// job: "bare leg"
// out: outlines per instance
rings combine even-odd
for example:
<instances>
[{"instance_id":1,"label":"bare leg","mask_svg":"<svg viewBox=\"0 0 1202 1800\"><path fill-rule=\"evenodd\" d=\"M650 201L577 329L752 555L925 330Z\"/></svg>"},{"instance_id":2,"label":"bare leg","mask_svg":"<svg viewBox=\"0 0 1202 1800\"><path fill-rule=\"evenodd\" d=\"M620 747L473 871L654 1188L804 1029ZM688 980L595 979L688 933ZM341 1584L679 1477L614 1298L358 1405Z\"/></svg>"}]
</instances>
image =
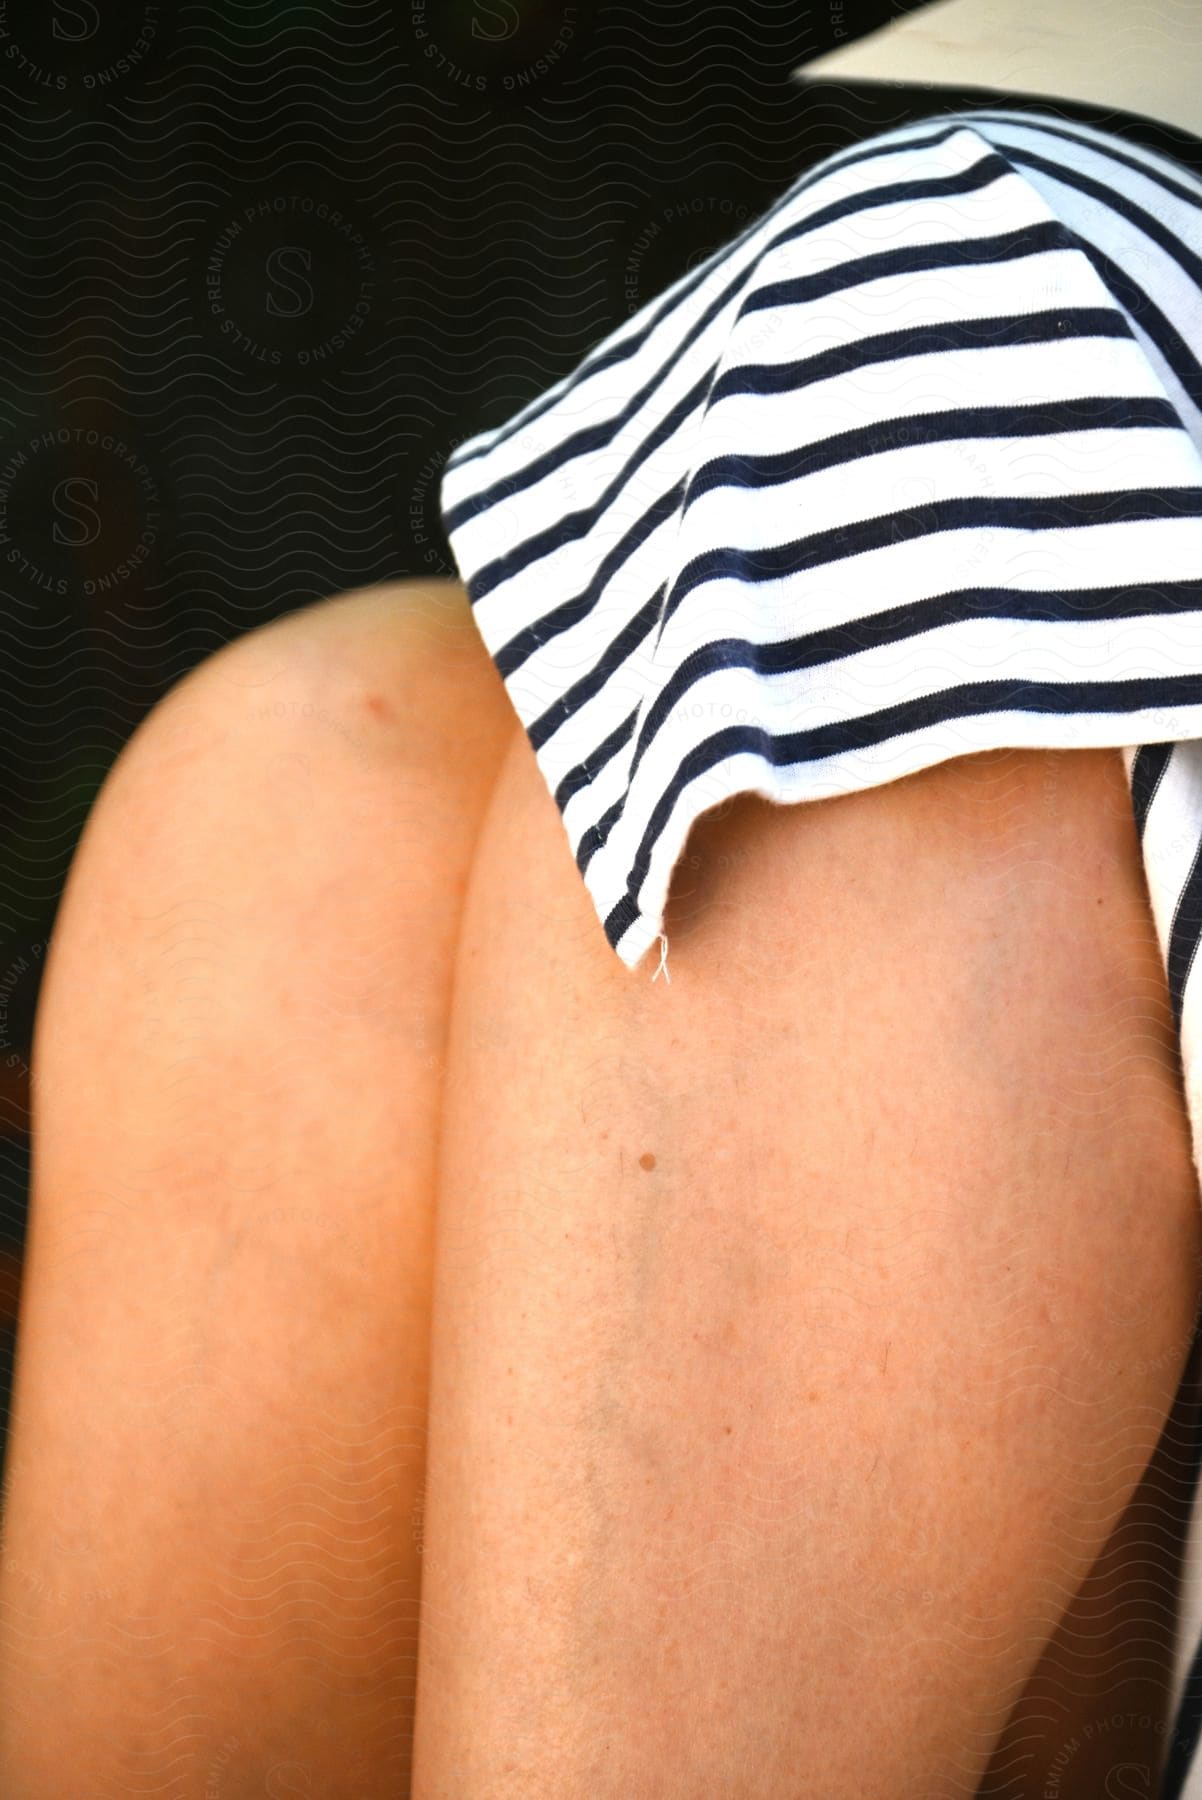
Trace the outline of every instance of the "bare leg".
<instances>
[{"instance_id":1,"label":"bare leg","mask_svg":"<svg viewBox=\"0 0 1202 1800\"><path fill-rule=\"evenodd\" d=\"M1163 975L1118 751L980 753L863 794L781 809L749 796L699 822L678 869L668 926L670 986L622 969L604 942L526 741L512 744L481 837L460 944L439 1191L432 1346L427 1541L414 1771L415 1800L859 1800L973 1795L1009 1712L1148 1465L1180 1379L1199 1297L1199 1199Z\"/></svg>"},{"instance_id":2,"label":"bare leg","mask_svg":"<svg viewBox=\"0 0 1202 1800\"><path fill-rule=\"evenodd\" d=\"M1197 1360L1182 1384L1156 1451L1129 1504L1045 1649L996 1745L976 1800L1098 1800L1122 1795L1151 1797L1158 1794L1172 1729L1172 1685L1182 1557L1191 1496L1190 1453L1199 1403Z\"/></svg>"},{"instance_id":3,"label":"bare leg","mask_svg":"<svg viewBox=\"0 0 1202 1800\"><path fill-rule=\"evenodd\" d=\"M394 1800L407 1791L416 1658L435 1142L453 957L471 853L512 713L456 586L402 583L313 606L227 646L169 694L126 747L89 820L54 933L34 1046L35 1162L30 1251L23 1294L0 1598L0 1790L7 1800L76 1800L86 1794Z\"/></svg>"}]
</instances>

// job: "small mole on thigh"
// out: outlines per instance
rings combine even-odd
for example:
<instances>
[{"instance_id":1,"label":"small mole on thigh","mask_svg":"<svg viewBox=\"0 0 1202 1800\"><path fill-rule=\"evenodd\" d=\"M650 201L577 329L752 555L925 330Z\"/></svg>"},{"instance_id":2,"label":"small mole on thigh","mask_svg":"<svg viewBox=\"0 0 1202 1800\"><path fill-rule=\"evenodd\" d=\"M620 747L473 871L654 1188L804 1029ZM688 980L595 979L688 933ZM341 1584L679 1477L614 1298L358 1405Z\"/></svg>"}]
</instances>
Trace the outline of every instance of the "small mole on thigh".
<instances>
[{"instance_id":1,"label":"small mole on thigh","mask_svg":"<svg viewBox=\"0 0 1202 1800\"><path fill-rule=\"evenodd\" d=\"M381 695L369 692L365 697L365 701L368 711L374 716L382 720L390 720L393 715L393 709L385 698Z\"/></svg>"},{"instance_id":2,"label":"small mole on thigh","mask_svg":"<svg viewBox=\"0 0 1202 1800\"><path fill-rule=\"evenodd\" d=\"M656 1160L655 1155L649 1152L645 1152L640 1156L639 1161L640 1167L648 1171L653 1170L656 1166Z\"/></svg>"}]
</instances>

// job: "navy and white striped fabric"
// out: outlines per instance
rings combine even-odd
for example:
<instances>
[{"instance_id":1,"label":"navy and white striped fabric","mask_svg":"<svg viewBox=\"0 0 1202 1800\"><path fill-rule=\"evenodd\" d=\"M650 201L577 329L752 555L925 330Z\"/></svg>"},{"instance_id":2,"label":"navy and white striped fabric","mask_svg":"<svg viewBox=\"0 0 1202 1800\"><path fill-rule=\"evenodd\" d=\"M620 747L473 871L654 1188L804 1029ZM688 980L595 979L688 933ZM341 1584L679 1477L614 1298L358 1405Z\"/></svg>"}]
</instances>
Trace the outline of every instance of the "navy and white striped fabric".
<instances>
[{"instance_id":1,"label":"navy and white striped fabric","mask_svg":"<svg viewBox=\"0 0 1202 1800\"><path fill-rule=\"evenodd\" d=\"M442 518L482 636L533 745L604 932L630 969L658 939L667 971L663 911L672 871L697 816L739 790L793 803L878 785L955 756L998 746L1122 747L1179 1034L1199 1175L1202 1171L1202 979L1194 970L1202 911L1202 179L1166 156L1049 112L978 107L897 127L823 159L741 234L602 341L571 374L504 424L460 446L442 477ZM1192 1755L1202 1697L1202 1500L1191 1525L1174 1699L1178 1717L1163 1800L1202 1800L1202 1758Z\"/></svg>"}]
</instances>

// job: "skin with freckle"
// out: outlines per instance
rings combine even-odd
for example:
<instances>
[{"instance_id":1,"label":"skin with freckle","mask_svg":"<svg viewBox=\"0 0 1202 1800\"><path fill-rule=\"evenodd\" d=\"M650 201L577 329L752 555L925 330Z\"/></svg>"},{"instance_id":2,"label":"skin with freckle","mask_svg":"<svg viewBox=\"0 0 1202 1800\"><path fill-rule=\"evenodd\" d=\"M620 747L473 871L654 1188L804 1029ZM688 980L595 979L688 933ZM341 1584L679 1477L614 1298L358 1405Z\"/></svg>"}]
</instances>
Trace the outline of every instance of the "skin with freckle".
<instances>
[{"instance_id":1,"label":"skin with freckle","mask_svg":"<svg viewBox=\"0 0 1202 1800\"><path fill-rule=\"evenodd\" d=\"M413 1800L695 1800L704 1792L742 1800L971 1800L1012 1707L1146 1470L1177 1389L1202 1288L1202 1221L1169 1004L1119 752L985 752L830 802L775 807L750 795L695 826L667 920L673 979L667 990L621 968L600 931L528 740L512 744L486 817L465 915L451 1037L433 1307L428 1530L437 1559L424 1590ZM656 1181L586 1127L603 1117L618 1143L656 1142ZM755 1045L755 1080L734 1082Z\"/></svg>"}]
</instances>

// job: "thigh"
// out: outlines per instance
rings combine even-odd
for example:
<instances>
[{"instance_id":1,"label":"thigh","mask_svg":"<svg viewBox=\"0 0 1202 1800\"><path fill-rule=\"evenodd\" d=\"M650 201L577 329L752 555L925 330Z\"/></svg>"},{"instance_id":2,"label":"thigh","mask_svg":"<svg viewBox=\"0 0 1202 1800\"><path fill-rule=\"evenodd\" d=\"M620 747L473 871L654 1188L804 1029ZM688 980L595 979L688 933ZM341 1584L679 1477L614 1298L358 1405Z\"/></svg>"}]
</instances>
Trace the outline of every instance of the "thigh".
<instances>
[{"instance_id":1,"label":"thigh","mask_svg":"<svg viewBox=\"0 0 1202 1800\"><path fill-rule=\"evenodd\" d=\"M1140 1796L1147 1800L1158 1794L1172 1729L1172 1683L1179 1618L1180 1575L1192 1496L1193 1453L1199 1406L1198 1357L1196 1352L1183 1378L1157 1448L1128 1505L1046 1646L998 1741L975 1800L1099 1800L1099 1796Z\"/></svg>"},{"instance_id":2,"label":"thigh","mask_svg":"<svg viewBox=\"0 0 1202 1800\"><path fill-rule=\"evenodd\" d=\"M746 795L700 819L676 868L667 922L671 984L622 968L606 944L528 743L512 744L482 833L458 955L438 1204L423 1613L415 1753L416 1800L617 1797L969 1796L1043 1647L1134 1492L1174 1398L1199 1297L1199 1201L1166 988L1118 751L980 753L860 794L781 808Z\"/></svg>"},{"instance_id":3,"label":"thigh","mask_svg":"<svg viewBox=\"0 0 1202 1800\"><path fill-rule=\"evenodd\" d=\"M0 1588L0 1789L14 1800L76 1792L391 1797L405 1790L416 1660L434 1159L452 964L473 843L511 716L458 588L407 584L340 597L237 639L170 692L123 751L90 816L55 926L34 1039L34 1181L21 1311Z\"/></svg>"}]
</instances>

